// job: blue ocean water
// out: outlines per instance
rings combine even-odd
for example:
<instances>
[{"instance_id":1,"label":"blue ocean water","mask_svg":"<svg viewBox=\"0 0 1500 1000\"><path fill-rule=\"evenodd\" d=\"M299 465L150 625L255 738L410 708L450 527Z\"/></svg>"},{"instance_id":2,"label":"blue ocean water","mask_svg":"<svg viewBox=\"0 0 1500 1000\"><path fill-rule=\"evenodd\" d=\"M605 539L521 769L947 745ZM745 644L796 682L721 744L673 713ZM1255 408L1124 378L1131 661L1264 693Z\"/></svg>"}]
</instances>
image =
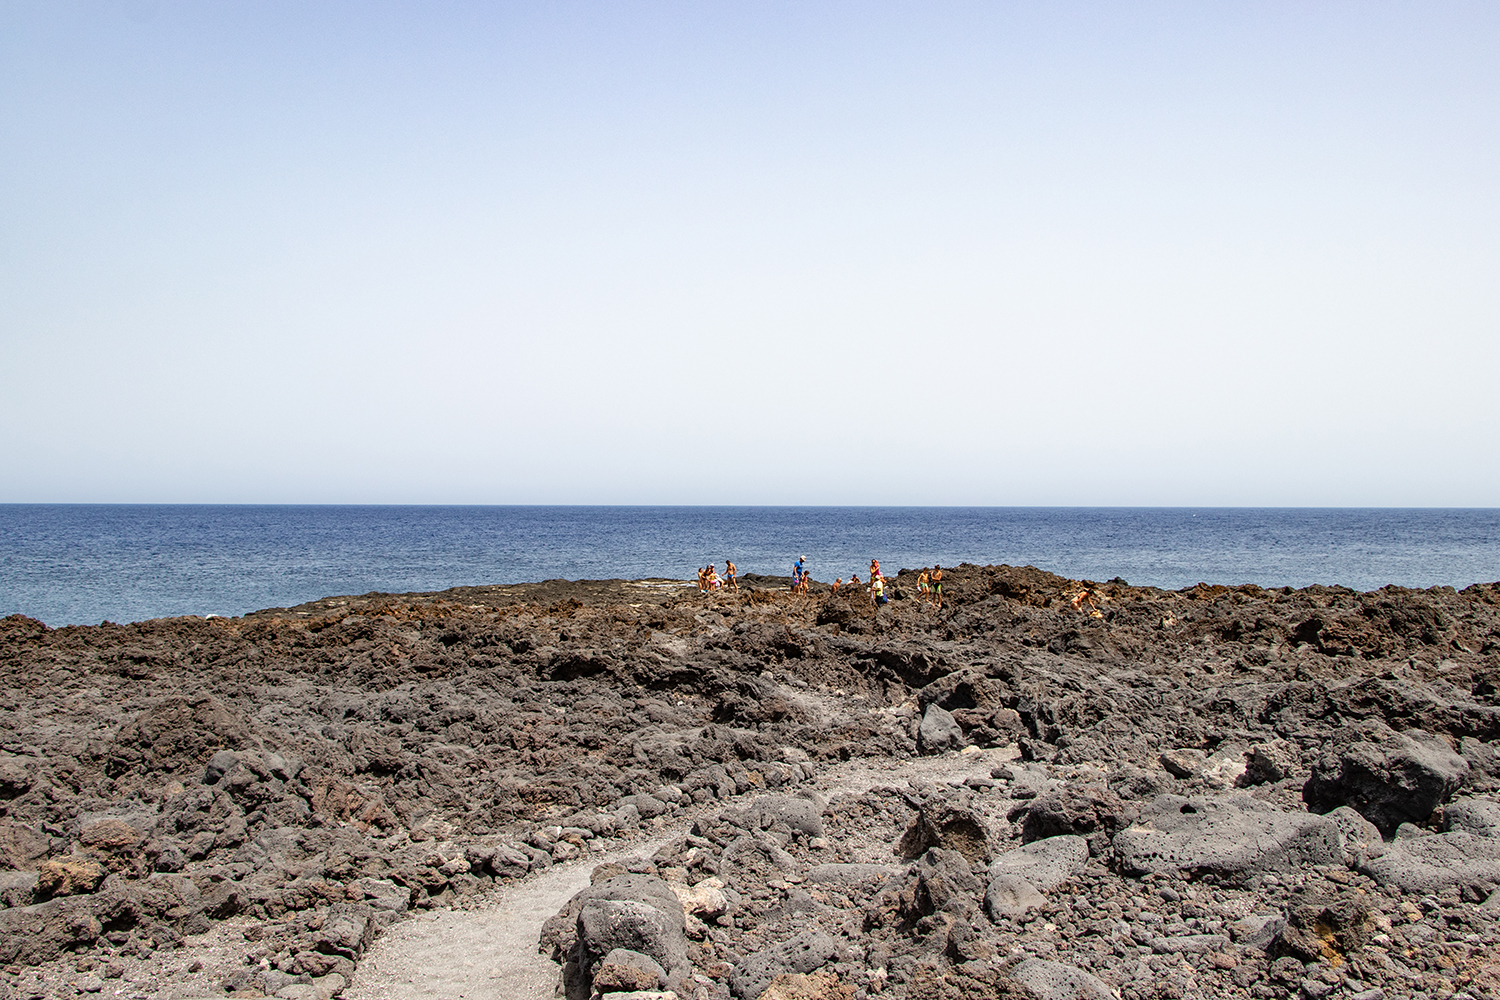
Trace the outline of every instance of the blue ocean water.
<instances>
[{"instance_id":1,"label":"blue ocean water","mask_svg":"<svg viewBox=\"0 0 1500 1000\"><path fill-rule=\"evenodd\" d=\"M1337 583L1365 591L1390 583L1418 587L1500 581L1500 509L1028 508L51 505L0 505L0 615L21 612L54 626L191 614L232 615L339 594L441 590L452 586L586 578L693 577L698 566L732 557L743 573L787 575L796 556L806 556L815 580L865 573L873 556L888 570L958 562L1030 564L1072 577L1179 588L1201 582L1274 586Z\"/></svg>"}]
</instances>

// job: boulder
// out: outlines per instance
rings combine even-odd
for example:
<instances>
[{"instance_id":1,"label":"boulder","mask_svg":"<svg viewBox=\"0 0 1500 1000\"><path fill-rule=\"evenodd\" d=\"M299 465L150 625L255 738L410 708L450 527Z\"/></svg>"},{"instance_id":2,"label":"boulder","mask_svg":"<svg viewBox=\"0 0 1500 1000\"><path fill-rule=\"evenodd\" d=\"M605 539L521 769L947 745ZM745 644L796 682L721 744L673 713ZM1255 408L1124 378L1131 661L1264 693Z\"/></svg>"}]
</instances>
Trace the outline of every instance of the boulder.
<instances>
[{"instance_id":1,"label":"boulder","mask_svg":"<svg viewBox=\"0 0 1500 1000\"><path fill-rule=\"evenodd\" d=\"M934 846L959 852L972 864L981 865L987 863L991 856L990 838L987 827L982 818L961 802L935 797L922 804L913 820L898 843L897 849L900 856L910 859L918 857Z\"/></svg>"},{"instance_id":2,"label":"boulder","mask_svg":"<svg viewBox=\"0 0 1500 1000\"><path fill-rule=\"evenodd\" d=\"M40 860L46 858L50 849L50 841L46 834L34 826L24 824L8 818L0 818L0 868L33 869Z\"/></svg>"},{"instance_id":3,"label":"boulder","mask_svg":"<svg viewBox=\"0 0 1500 1000\"><path fill-rule=\"evenodd\" d=\"M1345 864L1353 868L1366 859L1378 856L1385 850L1385 843L1378 828L1349 806L1341 806L1326 814L1326 818L1335 823L1342 837Z\"/></svg>"},{"instance_id":4,"label":"boulder","mask_svg":"<svg viewBox=\"0 0 1500 1000\"><path fill-rule=\"evenodd\" d=\"M888 865L852 863L832 863L814 866L807 874L807 882L836 889L846 893L871 893L890 879L900 874L902 870Z\"/></svg>"},{"instance_id":5,"label":"boulder","mask_svg":"<svg viewBox=\"0 0 1500 1000\"><path fill-rule=\"evenodd\" d=\"M977 910L980 895L984 890L984 884L973 873L966 859L956 851L933 847L918 860L916 867L917 881L915 895L916 908L924 915L942 911L965 915Z\"/></svg>"},{"instance_id":6,"label":"boulder","mask_svg":"<svg viewBox=\"0 0 1500 1000\"><path fill-rule=\"evenodd\" d=\"M1091 974L1070 965L1036 958L1027 958L1009 970L1010 978L1030 991L1039 1000L1114 1000L1115 994L1104 982Z\"/></svg>"},{"instance_id":7,"label":"boulder","mask_svg":"<svg viewBox=\"0 0 1500 1000\"><path fill-rule=\"evenodd\" d=\"M1295 747L1288 741L1279 738L1254 745L1246 755L1246 769L1240 784L1253 785L1279 782L1293 775L1298 766L1298 755Z\"/></svg>"},{"instance_id":8,"label":"boulder","mask_svg":"<svg viewBox=\"0 0 1500 1000\"><path fill-rule=\"evenodd\" d=\"M104 880L106 873L103 867L94 860L78 857L50 860L40 866L37 873L37 895L43 898L88 894L94 892Z\"/></svg>"},{"instance_id":9,"label":"boulder","mask_svg":"<svg viewBox=\"0 0 1500 1000\"><path fill-rule=\"evenodd\" d=\"M918 744L923 751L930 754L961 749L967 744L962 728L954 715L936 704L929 704L918 726Z\"/></svg>"},{"instance_id":10,"label":"boulder","mask_svg":"<svg viewBox=\"0 0 1500 1000\"><path fill-rule=\"evenodd\" d=\"M703 920L715 919L729 910L729 901L724 889L724 882L717 877L710 877L702 880L691 887L673 884L672 888L685 912Z\"/></svg>"},{"instance_id":11,"label":"boulder","mask_svg":"<svg viewBox=\"0 0 1500 1000\"><path fill-rule=\"evenodd\" d=\"M1177 748L1163 751L1158 758L1163 768L1174 777L1180 779L1190 779L1198 777L1208 757L1202 750L1190 748Z\"/></svg>"},{"instance_id":12,"label":"boulder","mask_svg":"<svg viewBox=\"0 0 1500 1000\"><path fill-rule=\"evenodd\" d=\"M746 808L761 828L782 824L810 838L823 836L822 808L817 803L807 798L779 795L760 796Z\"/></svg>"},{"instance_id":13,"label":"boulder","mask_svg":"<svg viewBox=\"0 0 1500 1000\"><path fill-rule=\"evenodd\" d=\"M1021 821L1023 843L1055 836L1104 834L1103 845L1107 847L1108 837L1129 825L1137 815L1137 809L1126 805L1116 793L1103 786L1070 784L1034 798L1029 804L1016 807L1009 816L1012 822Z\"/></svg>"},{"instance_id":14,"label":"boulder","mask_svg":"<svg viewBox=\"0 0 1500 1000\"><path fill-rule=\"evenodd\" d=\"M1362 895L1350 893L1341 897L1306 900L1291 907L1284 924L1270 948L1272 956L1289 955L1304 963L1326 961L1340 965L1346 956L1362 947L1378 930L1376 921L1378 913Z\"/></svg>"},{"instance_id":15,"label":"boulder","mask_svg":"<svg viewBox=\"0 0 1500 1000\"><path fill-rule=\"evenodd\" d=\"M1066 882L1083 869L1089 857L1088 846L1082 837L1063 835L1039 840L1000 855L988 868L991 885L1000 876L1014 876L1025 880L1039 891L1045 893Z\"/></svg>"},{"instance_id":16,"label":"boulder","mask_svg":"<svg viewBox=\"0 0 1500 1000\"><path fill-rule=\"evenodd\" d=\"M31 785L31 778L23 759L6 753L0 753L0 800L15 798L28 790Z\"/></svg>"},{"instance_id":17,"label":"boulder","mask_svg":"<svg viewBox=\"0 0 1500 1000\"><path fill-rule=\"evenodd\" d=\"M1017 918L1029 911L1044 906L1047 900L1034 885L1021 876L1009 874L1001 874L992 878L984 899L984 907L991 919L997 922L1005 918Z\"/></svg>"},{"instance_id":18,"label":"boulder","mask_svg":"<svg viewBox=\"0 0 1500 1000\"><path fill-rule=\"evenodd\" d=\"M544 922L539 939L539 951L550 956L554 961L563 962L574 949L577 933L577 919L583 906L591 900L630 900L648 903L660 910L669 921L675 919L679 925L685 923L682 905L668 883L657 876L637 874L618 874L601 880L577 892L562 909Z\"/></svg>"},{"instance_id":19,"label":"boulder","mask_svg":"<svg viewBox=\"0 0 1500 1000\"><path fill-rule=\"evenodd\" d=\"M1340 732L1312 765L1311 774L1303 789L1303 798L1314 809L1325 812L1339 805L1351 805L1389 837L1402 822L1422 823L1465 782L1469 765L1442 737L1416 729L1398 733L1377 720L1369 720Z\"/></svg>"},{"instance_id":20,"label":"boulder","mask_svg":"<svg viewBox=\"0 0 1500 1000\"><path fill-rule=\"evenodd\" d=\"M754 836L744 836L737 838L725 847L719 863L719 873L729 885L747 881L754 882L777 878L800 871L802 865L796 858L779 846L769 834L759 833Z\"/></svg>"},{"instance_id":21,"label":"boulder","mask_svg":"<svg viewBox=\"0 0 1500 1000\"><path fill-rule=\"evenodd\" d=\"M66 950L92 943L102 932L102 925L91 911L88 900L75 897L68 897L25 906L0 909L0 963L34 965L55 958Z\"/></svg>"},{"instance_id":22,"label":"boulder","mask_svg":"<svg viewBox=\"0 0 1500 1000\"><path fill-rule=\"evenodd\" d=\"M811 973L834 960L839 952L837 942L821 930L810 930L802 933L781 944L750 955L735 967L730 977L730 986L734 995L742 1000L756 1000L770 985L773 980L782 975Z\"/></svg>"},{"instance_id":23,"label":"boulder","mask_svg":"<svg viewBox=\"0 0 1500 1000\"><path fill-rule=\"evenodd\" d=\"M1141 812L1138 823L1118 833L1113 842L1122 870L1137 874L1176 870L1212 874L1223 880L1244 883L1264 874L1290 872L1307 865L1334 865L1343 863L1343 845L1338 826L1325 817L1284 811L1239 792L1210 798L1189 798L1173 795L1160 796Z\"/></svg>"},{"instance_id":24,"label":"boulder","mask_svg":"<svg viewBox=\"0 0 1500 1000\"><path fill-rule=\"evenodd\" d=\"M1359 870L1384 886L1398 889L1404 893L1423 895L1440 893L1446 889L1457 888L1472 900L1483 899L1500 885L1500 838L1478 837L1462 830L1429 836L1393 841L1387 844L1383 853L1360 864Z\"/></svg>"},{"instance_id":25,"label":"boulder","mask_svg":"<svg viewBox=\"0 0 1500 1000\"><path fill-rule=\"evenodd\" d=\"M332 906L314 940L315 950L326 954L341 955L352 960L357 960L374 937L376 926L371 920L371 908L363 904L338 903Z\"/></svg>"},{"instance_id":26,"label":"boulder","mask_svg":"<svg viewBox=\"0 0 1500 1000\"><path fill-rule=\"evenodd\" d=\"M683 915L679 906L675 916L650 903L633 900L591 899L584 904L578 914L576 946L569 962L592 981L606 957L617 949L635 952L648 956L671 975L684 973L687 968L687 945Z\"/></svg>"},{"instance_id":27,"label":"boulder","mask_svg":"<svg viewBox=\"0 0 1500 1000\"><path fill-rule=\"evenodd\" d=\"M1500 837L1500 803L1490 798L1467 797L1456 800L1444 808L1444 829L1448 831L1457 830L1485 837Z\"/></svg>"},{"instance_id":28,"label":"boulder","mask_svg":"<svg viewBox=\"0 0 1500 1000\"><path fill-rule=\"evenodd\" d=\"M605 955L592 983L594 991L599 994L653 990L665 987L667 980L667 974L660 964L648 955L635 951L618 948Z\"/></svg>"},{"instance_id":29,"label":"boulder","mask_svg":"<svg viewBox=\"0 0 1500 1000\"><path fill-rule=\"evenodd\" d=\"M26 906L36 902L38 880L36 872L0 871L0 908Z\"/></svg>"}]
</instances>

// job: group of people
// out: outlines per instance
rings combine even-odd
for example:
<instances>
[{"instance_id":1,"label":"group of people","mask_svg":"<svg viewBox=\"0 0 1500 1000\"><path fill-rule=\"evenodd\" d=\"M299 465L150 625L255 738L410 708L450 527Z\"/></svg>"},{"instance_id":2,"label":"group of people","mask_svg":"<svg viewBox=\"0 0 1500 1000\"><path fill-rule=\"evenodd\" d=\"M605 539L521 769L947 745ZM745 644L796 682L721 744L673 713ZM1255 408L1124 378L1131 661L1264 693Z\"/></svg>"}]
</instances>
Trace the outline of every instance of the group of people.
<instances>
[{"instance_id":1,"label":"group of people","mask_svg":"<svg viewBox=\"0 0 1500 1000\"><path fill-rule=\"evenodd\" d=\"M931 601L935 607L941 608L943 572L940 565L936 565L931 571L925 568L920 571L917 582L919 603L923 601ZM869 572L871 598L877 609L882 605L888 603L888 598L885 593L886 581L877 559L872 559ZM862 586L857 573L851 573L848 586ZM846 584L840 576L831 587L835 593ZM801 559L797 565L801 568Z\"/></svg>"},{"instance_id":2,"label":"group of people","mask_svg":"<svg viewBox=\"0 0 1500 1000\"><path fill-rule=\"evenodd\" d=\"M733 562L726 559L726 570L723 579L718 575L715 563L698 569L698 587L701 592L710 593L721 589L738 591L737 580L737 567Z\"/></svg>"}]
</instances>

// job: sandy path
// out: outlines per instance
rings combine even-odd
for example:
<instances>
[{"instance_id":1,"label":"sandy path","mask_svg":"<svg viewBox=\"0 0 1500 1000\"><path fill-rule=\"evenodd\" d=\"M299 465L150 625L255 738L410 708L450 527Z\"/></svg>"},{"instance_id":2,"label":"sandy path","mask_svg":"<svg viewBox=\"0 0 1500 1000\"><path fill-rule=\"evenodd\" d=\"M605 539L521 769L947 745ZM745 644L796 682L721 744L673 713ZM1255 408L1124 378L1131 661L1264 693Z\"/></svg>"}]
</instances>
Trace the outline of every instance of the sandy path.
<instances>
[{"instance_id":1,"label":"sandy path","mask_svg":"<svg viewBox=\"0 0 1500 1000\"><path fill-rule=\"evenodd\" d=\"M651 854L685 830L692 822L686 818L647 841L636 841L547 869L533 878L505 886L489 895L483 908L469 911L439 910L421 914L390 929L377 940L360 965L351 987L343 995L350 1000L416 1000L420 998L461 998L465 1000L554 1000L560 981L560 967L536 951L541 924L560 909L573 894L588 885L592 868L606 861ZM1019 756L1014 747L980 752L900 761L860 760L839 764L819 776L813 787L825 796L858 792L880 785L898 785L912 779L959 781L971 776L987 776L991 768Z\"/></svg>"}]
</instances>

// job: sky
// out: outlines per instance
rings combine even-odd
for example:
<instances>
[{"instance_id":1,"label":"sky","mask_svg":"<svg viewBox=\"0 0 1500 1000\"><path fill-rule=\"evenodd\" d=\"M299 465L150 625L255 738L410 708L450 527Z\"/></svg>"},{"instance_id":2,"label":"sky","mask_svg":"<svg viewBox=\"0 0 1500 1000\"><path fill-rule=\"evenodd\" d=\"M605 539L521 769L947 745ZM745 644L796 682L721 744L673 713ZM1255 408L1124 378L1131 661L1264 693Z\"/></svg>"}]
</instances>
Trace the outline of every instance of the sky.
<instances>
[{"instance_id":1,"label":"sky","mask_svg":"<svg viewBox=\"0 0 1500 1000\"><path fill-rule=\"evenodd\" d=\"M1500 506L1500 6L1492 3L669 3L89 2L0 0L0 502L861 504L1303 506Z\"/></svg>"}]
</instances>

